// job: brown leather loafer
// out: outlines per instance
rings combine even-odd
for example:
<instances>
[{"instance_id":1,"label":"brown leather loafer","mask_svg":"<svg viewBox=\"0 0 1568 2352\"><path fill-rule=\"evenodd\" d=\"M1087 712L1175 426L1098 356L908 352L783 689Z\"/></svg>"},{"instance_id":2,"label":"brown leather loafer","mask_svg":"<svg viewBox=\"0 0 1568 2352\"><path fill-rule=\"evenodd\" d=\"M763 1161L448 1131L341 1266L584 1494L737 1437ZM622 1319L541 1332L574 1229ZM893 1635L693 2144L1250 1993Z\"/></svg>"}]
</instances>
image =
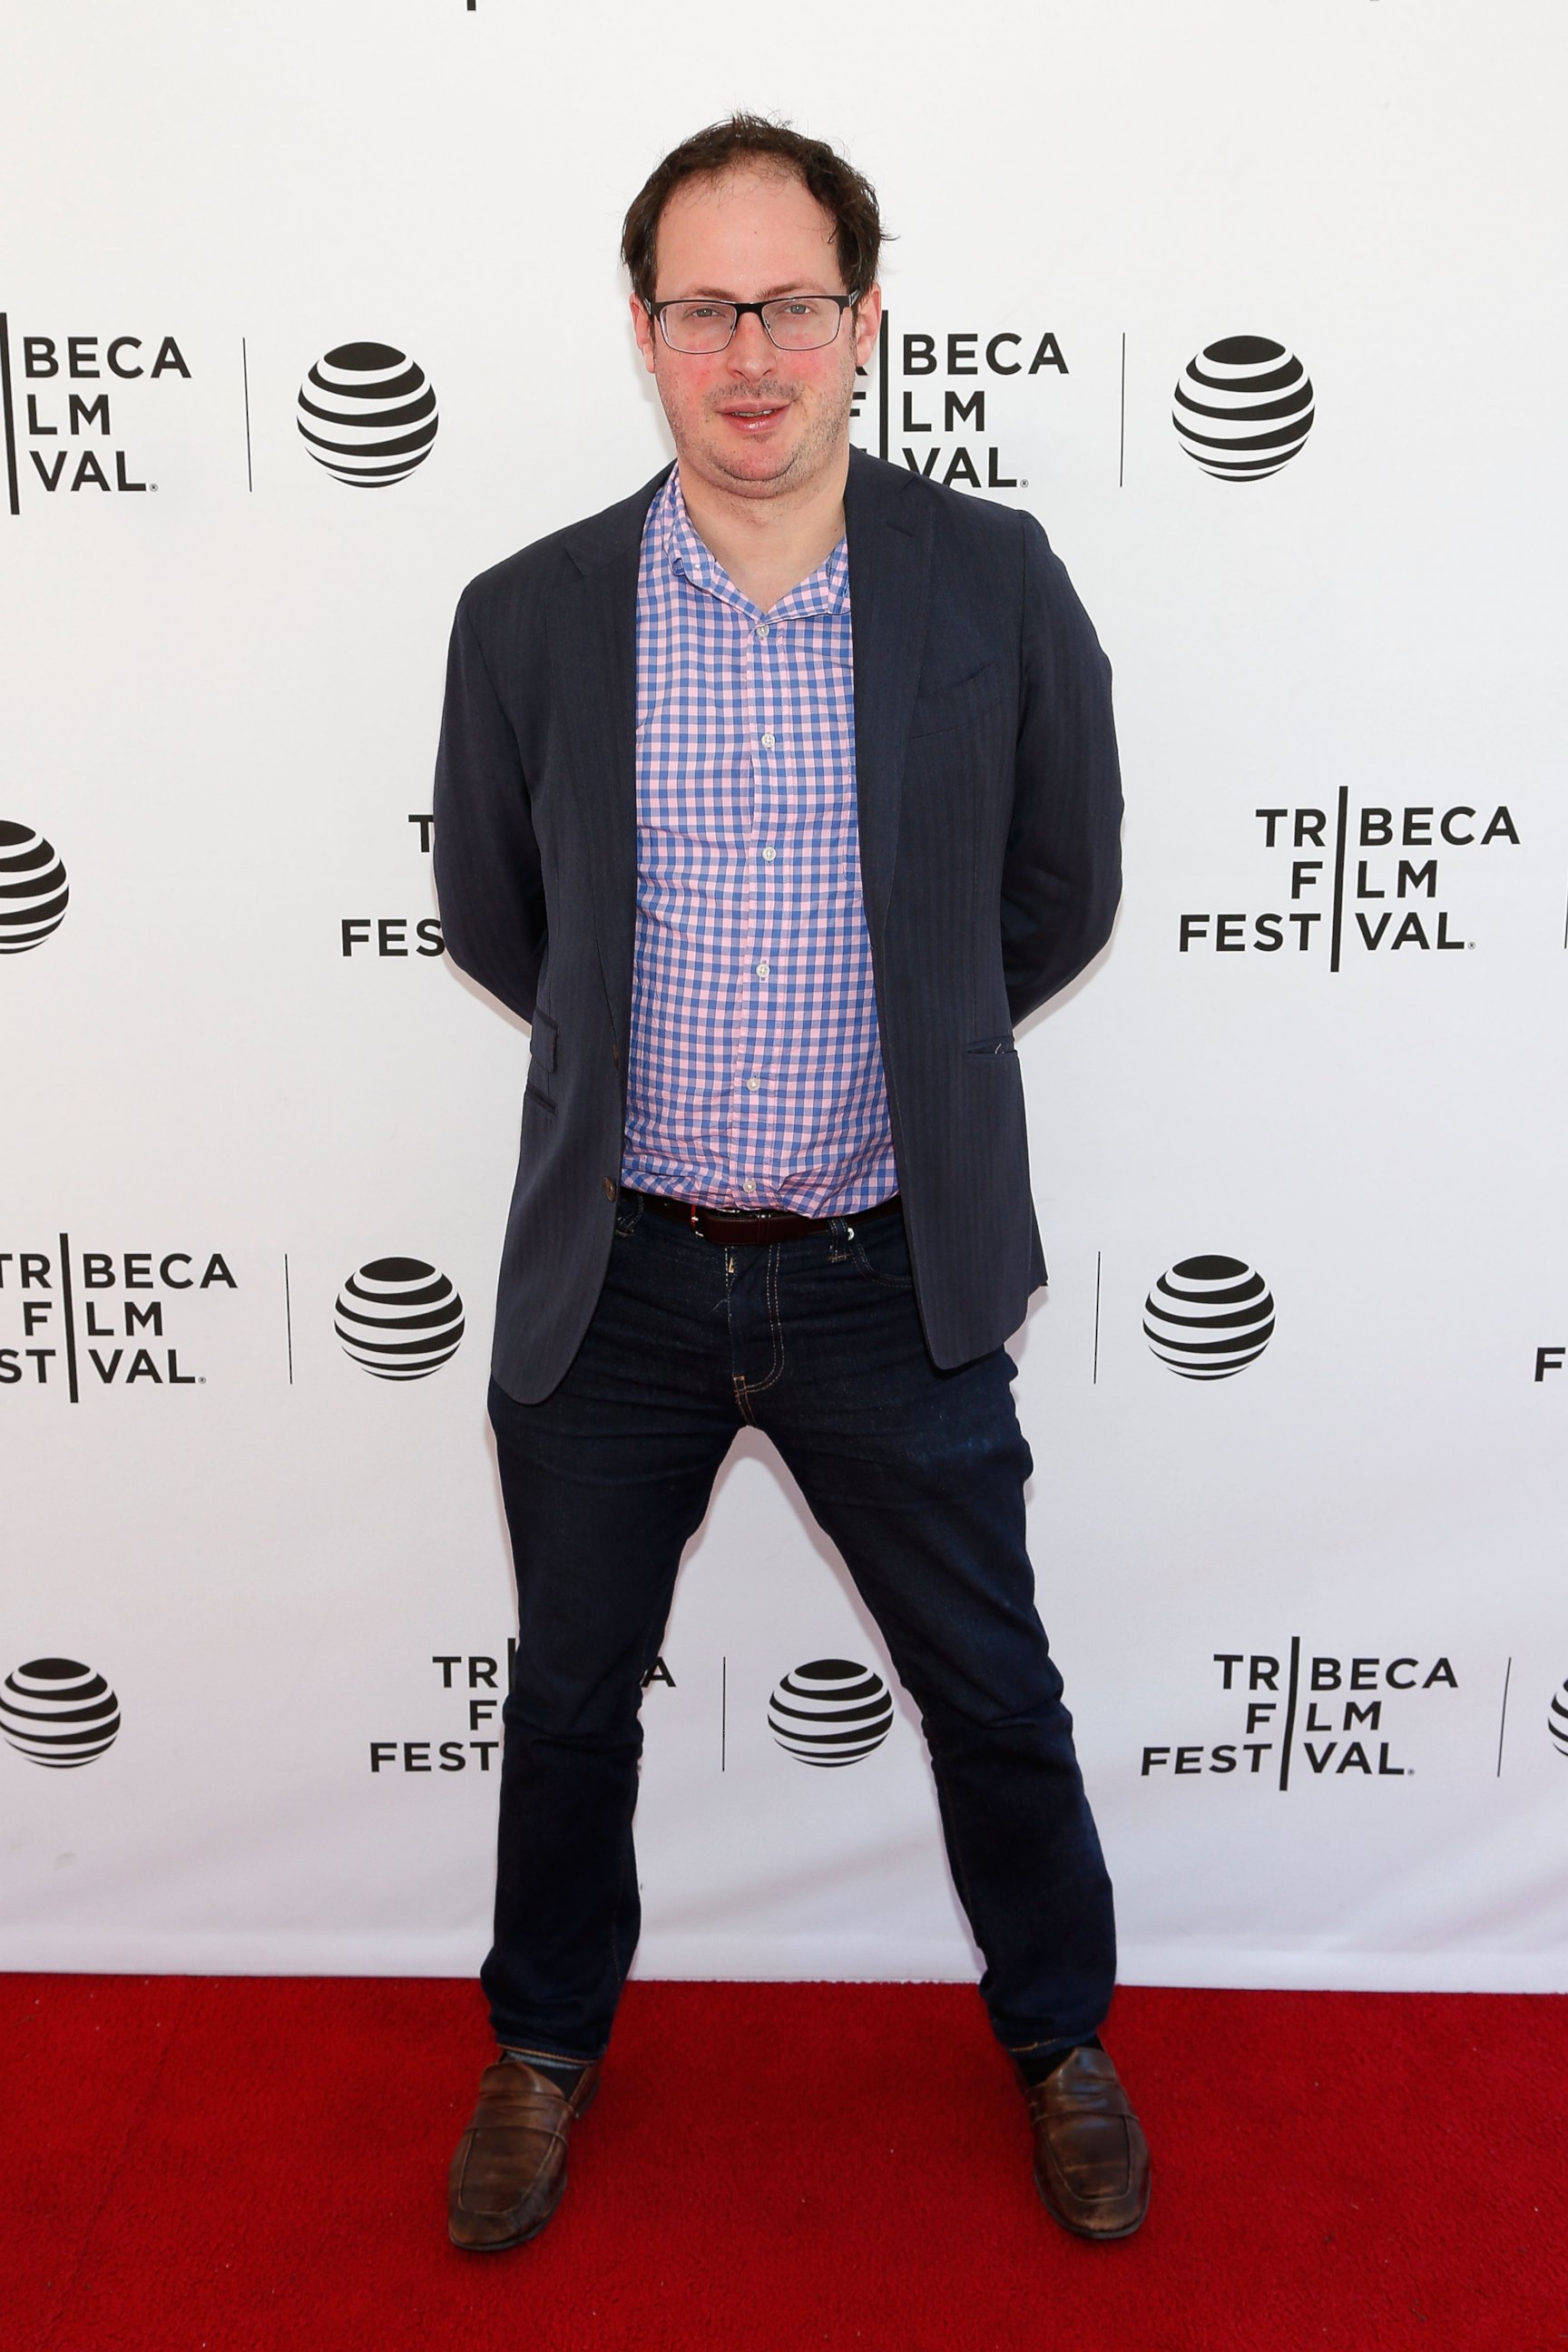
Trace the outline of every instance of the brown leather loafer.
<instances>
[{"instance_id":1,"label":"brown leather loafer","mask_svg":"<svg viewBox=\"0 0 1568 2352\"><path fill-rule=\"evenodd\" d=\"M1042 2200L1058 2223L1078 2235L1099 2240L1122 2239L1139 2229L1148 2206L1151 2165L1145 2137L1108 2054L1100 2050L1077 2048L1043 2083L1026 2089L1035 2134L1034 2178Z\"/></svg>"},{"instance_id":2,"label":"brown leather loafer","mask_svg":"<svg viewBox=\"0 0 1568 2352\"><path fill-rule=\"evenodd\" d=\"M468 2251L500 2251L524 2243L545 2227L565 2188L567 2147L572 2126L591 2104L599 2085L601 2063L588 2064L571 2097L525 2063L509 2059L488 2066L481 2075L478 2105L453 2157L448 2178L448 2230L452 2243Z\"/></svg>"}]
</instances>

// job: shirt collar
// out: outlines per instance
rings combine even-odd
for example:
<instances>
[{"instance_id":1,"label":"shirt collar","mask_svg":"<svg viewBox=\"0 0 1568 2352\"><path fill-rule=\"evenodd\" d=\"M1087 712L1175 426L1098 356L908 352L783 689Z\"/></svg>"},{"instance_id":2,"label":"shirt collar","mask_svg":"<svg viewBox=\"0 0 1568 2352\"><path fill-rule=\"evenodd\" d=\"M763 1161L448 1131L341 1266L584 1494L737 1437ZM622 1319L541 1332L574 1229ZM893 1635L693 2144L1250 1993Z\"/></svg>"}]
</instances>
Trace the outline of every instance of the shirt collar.
<instances>
[{"instance_id":1,"label":"shirt collar","mask_svg":"<svg viewBox=\"0 0 1568 2352\"><path fill-rule=\"evenodd\" d=\"M759 618L762 611L740 589L695 531L685 503L678 462L656 501L660 536L659 558L675 576ZM848 574L847 541L843 537L816 571L781 597L767 617L775 620L837 613L847 604Z\"/></svg>"}]
</instances>

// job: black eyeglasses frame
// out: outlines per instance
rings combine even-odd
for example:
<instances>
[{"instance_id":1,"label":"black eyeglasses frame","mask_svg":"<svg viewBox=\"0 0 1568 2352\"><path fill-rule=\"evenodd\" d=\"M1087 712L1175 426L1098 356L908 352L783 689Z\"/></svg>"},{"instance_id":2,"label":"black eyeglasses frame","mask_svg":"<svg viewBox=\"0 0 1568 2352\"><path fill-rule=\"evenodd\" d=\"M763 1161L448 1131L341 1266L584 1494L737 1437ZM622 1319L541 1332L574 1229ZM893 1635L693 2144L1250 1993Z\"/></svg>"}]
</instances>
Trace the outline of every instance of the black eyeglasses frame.
<instances>
[{"instance_id":1,"label":"black eyeglasses frame","mask_svg":"<svg viewBox=\"0 0 1568 2352\"><path fill-rule=\"evenodd\" d=\"M773 346L783 351L826 349L837 340L846 310L854 308L863 297L860 292L839 294L814 292L768 298L760 301L734 302L697 296L644 304L649 318L658 324L668 348L680 356L715 356L729 347L743 316L754 313ZM833 301L840 313L833 334L824 344L793 347L777 343L764 313L772 304L803 299ZM728 308L736 314L725 342L705 352L682 352L670 341L663 314L669 309L711 299L715 308Z\"/></svg>"}]
</instances>

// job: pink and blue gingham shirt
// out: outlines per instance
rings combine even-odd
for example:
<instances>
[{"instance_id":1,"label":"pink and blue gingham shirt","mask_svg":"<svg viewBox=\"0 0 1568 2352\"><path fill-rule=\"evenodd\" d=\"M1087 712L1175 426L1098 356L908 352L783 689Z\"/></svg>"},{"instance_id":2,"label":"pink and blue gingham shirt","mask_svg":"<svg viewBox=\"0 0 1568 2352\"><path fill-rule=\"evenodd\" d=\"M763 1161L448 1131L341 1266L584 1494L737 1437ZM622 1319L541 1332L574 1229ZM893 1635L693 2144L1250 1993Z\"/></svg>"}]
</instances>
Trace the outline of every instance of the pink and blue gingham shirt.
<instances>
[{"instance_id":1,"label":"pink and blue gingham shirt","mask_svg":"<svg viewBox=\"0 0 1568 2352\"><path fill-rule=\"evenodd\" d=\"M847 1213L886 1199L897 1187L861 885L857 815L852 652L847 542L765 614L744 595L694 532L675 468L654 499L644 529L637 597L637 890L623 1181L637 1189L726 1208L780 1208L808 1215Z\"/></svg>"}]
</instances>

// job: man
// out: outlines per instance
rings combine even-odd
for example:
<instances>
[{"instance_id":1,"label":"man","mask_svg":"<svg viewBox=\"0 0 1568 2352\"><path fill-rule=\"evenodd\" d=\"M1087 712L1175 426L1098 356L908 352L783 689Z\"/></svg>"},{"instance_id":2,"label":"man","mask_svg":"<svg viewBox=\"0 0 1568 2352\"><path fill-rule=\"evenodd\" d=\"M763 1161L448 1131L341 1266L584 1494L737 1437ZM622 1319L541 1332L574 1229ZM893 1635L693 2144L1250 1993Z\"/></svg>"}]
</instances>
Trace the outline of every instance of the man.
<instances>
[{"instance_id":1,"label":"man","mask_svg":"<svg viewBox=\"0 0 1568 2352\"><path fill-rule=\"evenodd\" d=\"M1040 2194L1068 2230L1109 2239L1137 2229L1148 2198L1144 2139L1098 2036L1114 1979L1111 1895L1032 1589L1022 1490L1030 1470L1003 1345L1045 1273L1031 1203L1015 1023L1070 980L1107 940L1119 890L1120 795L1106 660L1035 520L948 490L850 449L851 394L879 329L878 207L868 183L822 143L745 115L688 140L653 173L624 225L634 331L672 430L677 461L631 498L521 551L469 584L454 627L436 793L435 866L448 950L532 1028L520 1159L500 1278L490 1405L519 1591L519 1644L505 1721L494 1945L481 1972L500 2050L450 2170L450 2235L470 2250L518 2245L544 2226L563 2188L568 2135L591 2101L640 1921L633 1842L642 1676L658 1653L679 1559L737 1429L766 1430L850 1570L923 1717L952 1870L986 1965L980 1991L1029 2098Z\"/></svg>"}]
</instances>

